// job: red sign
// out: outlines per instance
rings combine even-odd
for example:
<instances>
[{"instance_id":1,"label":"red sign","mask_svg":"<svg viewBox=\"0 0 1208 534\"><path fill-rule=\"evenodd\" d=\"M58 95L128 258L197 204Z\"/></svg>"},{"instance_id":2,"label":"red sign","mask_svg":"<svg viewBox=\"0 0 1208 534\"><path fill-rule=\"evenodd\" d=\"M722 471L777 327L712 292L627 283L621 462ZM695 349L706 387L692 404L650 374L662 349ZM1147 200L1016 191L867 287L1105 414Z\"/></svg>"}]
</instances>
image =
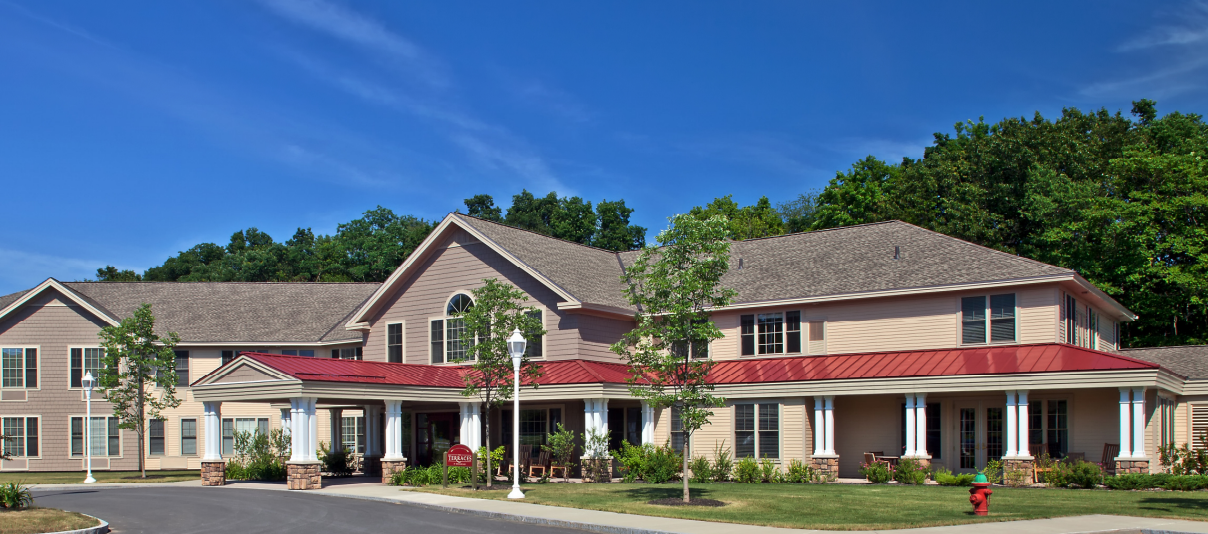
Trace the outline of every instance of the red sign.
<instances>
[{"instance_id":1,"label":"red sign","mask_svg":"<svg viewBox=\"0 0 1208 534\"><path fill-rule=\"evenodd\" d=\"M458 444L452 446L448 451L446 457L446 465L450 467L468 467L472 466L473 454L472 450L466 445Z\"/></svg>"}]
</instances>

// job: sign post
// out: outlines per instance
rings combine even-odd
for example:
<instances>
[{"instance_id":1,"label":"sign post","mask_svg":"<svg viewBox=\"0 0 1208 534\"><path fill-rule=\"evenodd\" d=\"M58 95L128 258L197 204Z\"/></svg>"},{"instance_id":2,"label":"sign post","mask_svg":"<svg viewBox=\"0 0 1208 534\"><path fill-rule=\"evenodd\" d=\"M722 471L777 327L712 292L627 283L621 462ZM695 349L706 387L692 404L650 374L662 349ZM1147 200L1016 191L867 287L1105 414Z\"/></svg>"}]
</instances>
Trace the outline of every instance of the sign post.
<instances>
[{"instance_id":1,"label":"sign post","mask_svg":"<svg viewBox=\"0 0 1208 534\"><path fill-rule=\"evenodd\" d=\"M461 444L453 445L445 454L444 469L444 485L447 489L448 467L472 467L475 465L473 452L468 446ZM476 474L472 474L472 481Z\"/></svg>"}]
</instances>

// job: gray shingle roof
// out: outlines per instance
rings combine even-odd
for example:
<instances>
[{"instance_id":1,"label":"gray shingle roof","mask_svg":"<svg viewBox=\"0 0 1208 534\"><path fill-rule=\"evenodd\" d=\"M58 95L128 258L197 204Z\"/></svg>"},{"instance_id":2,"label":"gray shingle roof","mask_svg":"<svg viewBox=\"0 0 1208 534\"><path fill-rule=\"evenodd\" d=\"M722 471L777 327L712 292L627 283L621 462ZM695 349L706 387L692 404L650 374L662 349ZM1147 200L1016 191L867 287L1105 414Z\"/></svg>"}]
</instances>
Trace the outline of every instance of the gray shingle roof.
<instances>
[{"instance_id":1,"label":"gray shingle roof","mask_svg":"<svg viewBox=\"0 0 1208 534\"><path fill-rule=\"evenodd\" d=\"M8 295L0 296L0 310L6 307L26 294L30 290L23 290Z\"/></svg>"},{"instance_id":2,"label":"gray shingle roof","mask_svg":"<svg viewBox=\"0 0 1208 534\"><path fill-rule=\"evenodd\" d=\"M157 321L157 330L178 332L184 342L306 342L360 340L361 333L343 329L344 322L380 285L375 283L250 283L228 282L65 282L65 286L116 319L127 317L144 302L151 304Z\"/></svg>"},{"instance_id":3,"label":"gray shingle roof","mask_svg":"<svg viewBox=\"0 0 1208 534\"><path fill-rule=\"evenodd\" d=\"M736 304L757 302L1027 278L1050 275L1073 274L1073 271L983 247L899 221L877 223L736 242L731 246L731 268L722 283L737 290ZM551 237L463 215L456 215L583 302L630 308L622 293L622 265L632 265L639 251L616 253L563 241ZM896 246L901 259L893 260Z\"/></svg>"},{"instance_id":4,"label":"gray shingle roof","mask_svg":"<svg viewBox=\"0 0 1208 534\"><path fill-rule=\"evenodd\" d=\"M1121 350L1122 355L1159 364L1163 367L1178 374L1194 379L1208 379L1208 345L1191 345L1189 346L1176 346L1126 349Z\"/></svg>"}]
</instances>

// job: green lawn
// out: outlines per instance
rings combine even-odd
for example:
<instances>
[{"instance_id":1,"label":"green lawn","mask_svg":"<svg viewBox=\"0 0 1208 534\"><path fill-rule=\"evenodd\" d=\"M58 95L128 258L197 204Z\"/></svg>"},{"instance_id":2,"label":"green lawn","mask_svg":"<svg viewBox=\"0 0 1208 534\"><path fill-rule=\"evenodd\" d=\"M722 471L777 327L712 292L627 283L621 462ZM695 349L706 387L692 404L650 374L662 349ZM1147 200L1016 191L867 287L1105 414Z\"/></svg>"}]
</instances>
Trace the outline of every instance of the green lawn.
<instances>
[{"instance_id":1,"label":"green lawn","mask_svg":"<svg viewBox=\"0 0 1208 534\"><path fill-rule=\"evenodd\" d=\"M32 534L75 530L92 527L99 524L97 520L78 513L49 508L31 508L11 511L0 509L0 534Z\"/></svg>"},{"instance_id":2,"label":"green lawn","mask_svg":"<svg viewBox=\"0 0 1208 534\"><path fill-rule=\"evenodd\" d=\"M146 479L141 479L141 473L137 471L93 471L93 477L99 483L122 483L145 482L154 483L187 481L200 479L199 471L191 470L167 471L156 471L148 470ZM0 483L15 482L22 482L26 484L46 484L83 483L87 473L79 471L69 472L0 472Z\"/></svg>"},{"instance_id":3,"label":"green lawn","mask_svg":"<svg viewBox=\"0 0 1208 534\"><path fill-rule=\"evenodd\" d=\"M656 506L645 504L650 500L683 495L679 485L619 484L530 484L525 486L525 502L625 513L794 528L853 530L906 528L1091 514L1106 514L1208 520L1208 492L1179 492L993 488L988 518L971 515L968 488L930 486L831 484L712 484L692 485L692 496L721 500L728 504L721 508ZM509 488L475 492L468 487L443 490L438 486L428 486L420 490L451 495L504 500Z\"/></svg>"}]
</instances>

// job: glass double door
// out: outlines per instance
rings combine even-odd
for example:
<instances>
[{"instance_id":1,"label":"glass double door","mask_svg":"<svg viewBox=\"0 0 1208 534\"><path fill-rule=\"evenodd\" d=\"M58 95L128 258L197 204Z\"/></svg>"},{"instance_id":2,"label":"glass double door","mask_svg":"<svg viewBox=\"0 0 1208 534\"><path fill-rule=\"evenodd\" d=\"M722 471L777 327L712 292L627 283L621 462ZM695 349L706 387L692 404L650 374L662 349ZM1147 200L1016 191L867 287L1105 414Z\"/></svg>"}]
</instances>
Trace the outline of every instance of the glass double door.
<instances>
[{"instance_id":1,"label":"glass double door","mask_svg":"<svg viewBox=\"0 0 1208 534\"><path fill-rule=\"evenodd\" d=\"M427 466L443 459L443 453L460 440L460 414L455 412L447 413L416 413L416 466Z\"/></svg>"},{"instance_id":2,"label":"glass double door","mask_svg":"<svg viewBox=\"0 0 1208 534\"><path fill-rule=\"evenodd\" d=\"M989 405L984 402L956 402L953 416L956 440L954 440L955 452L951 457L955 465L951 466L953 471L970 473L979 471L985 467L987 461L1001 459L1004 453L1005 435L1005 405Z\"/></svg>"}]
</instances>

